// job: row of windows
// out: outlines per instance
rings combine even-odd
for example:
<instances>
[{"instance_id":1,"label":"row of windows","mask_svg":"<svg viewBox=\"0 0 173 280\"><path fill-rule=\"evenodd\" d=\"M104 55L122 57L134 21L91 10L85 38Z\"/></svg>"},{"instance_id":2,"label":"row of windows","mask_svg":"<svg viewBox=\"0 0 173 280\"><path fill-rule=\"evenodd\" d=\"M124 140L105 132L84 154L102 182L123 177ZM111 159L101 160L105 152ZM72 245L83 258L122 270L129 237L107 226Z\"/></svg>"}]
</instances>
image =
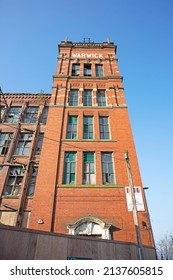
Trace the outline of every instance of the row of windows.
<instances>
[{"instance_id":1,"label":"row of windows","mask_svg":"<svg viewBox=\"0 0 173 280\"><path fill-rule=\"evenodd\" d=\"M18 123L19 120L19 118L21 122L28 123L36 123L37 120L39 107L28 107L25 112L23 116L21 116L22 109L22 107L10 107L8 110L5 120L6 123ZM47 117L48 113L48 107L44 107L43 113L41 121L42 124L46 124ZM4 111L3 109L2 112ZM20 118L21 117L21 120Z\"/></svg>"},{"instance_id":2,"label":"row of windows","mask_svg":"<svg viewBox=\"0 0 173 280\"><path fill-rule=\"evenodd\" d=\"M82 183L85 184L96 184L95 160L95 153L93 152L84 152L83 155L83 176ZM66 152L65 155L64 165L63 180L63 184L75 184L76 180L76 167L77 153L75 152ZM102 152L101 154L102 166L102 183L105 184L113 184L115 183L113 162L113 158L112 153L106 153Z\"/></svg>"},{"instance_id":3,"label":"row of windows","mask_svg":"<svg viewBox=\"0 0 173 280\"><path fill-rule=\"evenodd\" d=\"M83 139L94 139L94 133L93 116L84 116L83 121ZM66 138L69 139L77 139L78 118L77 116L69 116L68 118L67 133ZM100 137L100 139L110 139L109 120L107 116L100 116L99 119Z\"/></svg>"},{"instance_id":4,"label":"row of windows","mask_svg":"<svg viewBox=\"0 0 173 280\"><path fill-rule=\"evenodd\" d=\"M21 133L18 140L14 154L17 155L28 155L31 144L33 134L31 133ZM7 154L10 144L12 137L12 133L0 133L0 156L3 155L3 156ZM36 155L39 155L41 151L42 144L44 135L43 133L40 133L38 139L36 150Z\"/></svg>"},{"instance_id":5,"label":"row of windows","mask_svg":"<svg viewBox=\"0 0 173 280\"><path fill-rule=\"evenodd\" d=\"M83 93L83 106L92 106L93 102L92 94L92 90L84 90ZM70 90L69 101L69 106L78 106L78 101L79 91L75 89L74 90ZM106 99L105 90L98 90L97 93L97 100L98 106L106 106Z\"/></svg>"},{"instance_id":6,"label":"row of windows","mask_svg":"<svg viewBox=\"0 0 173 280\"><path fill-rule=\"evenodd\" d=\"M14 166L10 168L7 181L4 188L3 195L8 196L18 196L20 193L22 183L24 175L24 171L23 167L19 166ZM96 184L95 158L95 152L83 152L83 173L82 184ZM65 152L64 166L63 177L63 184L76 184L76 170L77 152ZM111 152L101 152L102 170L102 183L107 185L115 183L115 179L113 161L113 156ZM34 191L38 170L38 166L33 166L31 172L31 177L29 183L27 194L29 196L34 196Z\"/></svg>"},{"instance_id":7,"label":"row of windows","mask_svg":"<svg viewBox=\"0 0 173 280\"><path fill-rule=\"evenodd\" d=\"M92 76L92 64L88 63L86 63L85 65L84 63L83 76ZM72 71L71 75L74 76L80 76L80 64L78 63L73 63L72 66ZM104 76L103 69L103 65L101 64L95 64L95 75L98 76Z\"/></svg>"}]
</instances>

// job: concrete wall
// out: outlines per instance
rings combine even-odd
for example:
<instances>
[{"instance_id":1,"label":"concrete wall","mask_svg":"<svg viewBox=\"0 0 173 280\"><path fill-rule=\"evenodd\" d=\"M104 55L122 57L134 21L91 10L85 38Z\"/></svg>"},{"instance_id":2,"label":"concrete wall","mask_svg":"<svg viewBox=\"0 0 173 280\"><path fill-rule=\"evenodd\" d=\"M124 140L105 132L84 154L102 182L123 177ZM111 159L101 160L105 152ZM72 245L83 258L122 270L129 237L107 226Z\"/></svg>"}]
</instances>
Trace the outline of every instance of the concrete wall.
<instances>
[{"instance_id":1,"label":"concrete wall","mask_svg":"<svg viewBox=\"0 0 173 280\"><path fill-rule=\"evenodd\" d=\"M78 236L74 236L44 232L34 230L22 229L15 227L0 225L0 259L3 260L53 260L65 260L69 257L87 258L95 260L115 260L113 259L122 260L137 259L137 250L136 245L132 243L104 240L92 238L83 238ZM152 248L144 247L144 251L145 259L156 259L155 250Z\"/></svg>"}]
</instances>

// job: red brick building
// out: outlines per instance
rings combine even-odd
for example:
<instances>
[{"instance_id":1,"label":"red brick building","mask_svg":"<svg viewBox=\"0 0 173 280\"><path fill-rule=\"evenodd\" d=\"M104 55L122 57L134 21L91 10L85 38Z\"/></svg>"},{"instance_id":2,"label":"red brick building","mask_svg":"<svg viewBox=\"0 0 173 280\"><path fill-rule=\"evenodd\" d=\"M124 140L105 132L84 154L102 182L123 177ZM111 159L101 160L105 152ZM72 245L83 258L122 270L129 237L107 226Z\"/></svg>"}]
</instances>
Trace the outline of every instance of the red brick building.
<instances>
[{"instance_id":1,"label":"red brick building","mask_svg":"<svg viewBox=\"0 0 173 280\"><path fill-rule=\"evenodd\" d=\"M1 111L0 166L1 170L0 191L1 197L0 220L2 224L14 225L51 232L85 236L89 236L126 242L136 243L139 236L138 243L154 248L154 242L143 188L128 113L122 82L122 77L119 72L116 54L116 47L112 42L98 43L87 42L79 43L73 43L69 41L59 43L59 53L56 73L53 77L53 83L52 94L1 94ZM138 224L138 231L135 230L134 219L133 201L131 191L135 192L135 205L137 209L136 216ZM130 162L129 167L124 155L128 151Z\"/></svg>"}]
</instances>

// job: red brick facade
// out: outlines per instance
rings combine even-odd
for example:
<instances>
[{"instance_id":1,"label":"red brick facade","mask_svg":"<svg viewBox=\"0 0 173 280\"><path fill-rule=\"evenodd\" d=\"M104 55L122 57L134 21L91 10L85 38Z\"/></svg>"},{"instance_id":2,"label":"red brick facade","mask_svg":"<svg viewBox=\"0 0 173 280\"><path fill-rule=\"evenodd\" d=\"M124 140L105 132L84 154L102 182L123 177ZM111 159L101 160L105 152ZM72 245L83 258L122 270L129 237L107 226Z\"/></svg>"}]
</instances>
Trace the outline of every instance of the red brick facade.
<instances>
[{"instance_id":1,"label":"red brick facade","mask_svg":"<svg viewBox=\"0 0 173 280\"><path fill-rule=\"evenodd\" d=\"M1 163L3 167L1 171L1 211L7 211L9 205L12 207L10 211L15 211L14 223L36 229L68 234L95 235L100 234L100 228L105 230L108 239L131 242L136 242L136 234L134 224L133 212L128 210L125 189L129 185L129 181L126 162L124 156L126 150L129 154L134 187L140 185L144 204L144 209L138 213L140 233L143 245L154 246L149 218L135 149L121 77L118 68L118 62L116 56L116 46L112 43L82 43L62 42L59 46L59 53L57 69L53 81L52 95L47 95L47 105L49 102L49 111L46 125L41 124L38 117L36 124L25 124L20 122L14 125L2 125L2 130L18 134L22 129L30 129L34 131L34 137L31 144L29 157L17 156L17 161L25 164L28 169L24 174L23 184L18 198L9 197L4 195L3 190L7 179L10 166L14 152L9 150L8 154L9 160L0 157ZM33 197L28 197L26 192L28 181L28 173L34 162L39 167ZM36 143L34 139L38 136L38 130L45 133L40 156L35 156L34 151ZM65 156L70 153L76 154L72 169L68 161L65 177ZM109 171L103 171L102 158L103 154L109 154L112 158L112 162L106 165ZM84 136L85 128L88 134L89 126L83 124L89 118L92 135L88 140ZM92 154L92 162L87 163L84 171L84 153ZM103 139L101 139L101 126L100 121L104 117L109 124L103 130ZM77 104L70 104L73 89L77 92ZM103 104L99 104L98 97L98 91L104 92ZM71 129L76 129L74 137L68 137L68 124ZM33 95L34 103L30 106L38 105L39 95ZM84 95L87 90L91 96L90 102ZM41 119L41 113L45 103L39 105L39 113ZM88 229L89 223L95 226L95 230ZM70 120L75 118L76 124L69 125ZM80 222L86 226L80 228L80 232L77 231ZM107 128L110 136L105 136ZM12 97L6 94L7 101ZM115 177L113 183L109 176ZM20 97L16 94L18 103ZM25 95L24 102L29 96ZM75 172L70 171L74 168ZM85 171L87 174L85 179Z\"/></svg>"}]
</instances>

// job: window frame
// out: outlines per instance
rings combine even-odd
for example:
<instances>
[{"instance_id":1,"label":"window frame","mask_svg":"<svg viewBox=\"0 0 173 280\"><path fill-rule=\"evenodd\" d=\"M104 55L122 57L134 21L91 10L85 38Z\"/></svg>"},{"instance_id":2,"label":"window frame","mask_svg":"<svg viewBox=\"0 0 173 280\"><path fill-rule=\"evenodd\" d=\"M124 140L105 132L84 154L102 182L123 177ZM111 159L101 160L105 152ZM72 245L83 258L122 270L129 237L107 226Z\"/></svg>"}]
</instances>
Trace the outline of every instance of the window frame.
<instances>
[{"instance_id":1,"label":"window frame","mask_svg":"<svg viewBox=\"0 0 173 280\"><path fill-rule=\"evenodd\" d=\"M113 158L113 152L102 152L101 154L102 170L102 182L104 185L108 185L115 184L115 174ZM111 160L104 161L104 157L107 156L111 156ZM107 172L104 172L105 168Z\"/></svg>"},{"instance_id":2,"label":"window frame","mask_svg":"<svg viewBox=\"0 0 173 280\"><path fill-rule=\"evenodd\" d=\"M42 146L44 137L44 133L40 132L38 138L38 140L36 149L36 153L34 154L39 155L41 154L41 152Z\"/></svg>"},{"instance_id":3,"label":"window frame","mask_svg":"<svg viewBox=\"0 0 173 280\"><path fill-rule=\"evenodd\" d=\"M109 121L109 117L107 116L99 116L99 122L100 138L102 140L109 140L110 138L110 132ZM104 121L107 120L107 121L105 124Z\"/></svg>"},{"instance_id":4,"label":"window frame","mask_svg":"<svg viewBox=\"0 0 173 280\"><path fill-rule=\"evenodd\" d=\"M69 106L78 106L78 101L79 91L76 89L71 89L69 95Z\"/></svg>"},{"instance_id":5,"label":"window frame","mask_svg":"<svg viewBox=\"0 0 173 280\"><path fill-rule=\"evenodd\" d=\"M80 63L73 63L72 65L72 69L71 76L79 76L80 74Z\"/></svg>"},{"instance_id":6,"label":"window frame","mask_svg":"<svg viewBox=\"0 0 173 280\"><path fill-rule=\"evenodd\" d=\"M83 139L89 139L87 140L94 139L94 131L93 120L93 116L84 116L83 119ZM91 122L89 121L90 119L91 121Z\"/></svg>"},{"instance_id":7,"label":"window frame","mask_svg":"<svg viewBox=\"0 0 173 280\"><path fill-rule=\"evenodd\" d=\"M98 64L100 63L96 64L95 65L95 72L97 77L101 77L104 76L103 65L104 64ZM102 69L98 69L99 67ZM100 66L101 66L102 67L100 67Z\"/></svg>"},{"instance_id":8,"label":"window frame","mask_svg":"<svg viewBox=\"0 0 173 280\"><path fill-rule=\"evenodd\" d=\"M92 75L92 64L90 63L84 63L84 76L91 77Z\"/></svg>"},{"instance_id":9,"label":"window frame","mask_svg":"<svg viewBox=\"0 0 173 280\"><path fill-rule=\"evenodd\" d=\"M104 107L107 106L106 93L106 91L104 90L97 90L97 102L98 106Z\"/></svg>"},{"instance_id":10,"label":"window frame","mask_svg":"<svg viewBox=\"0 0 173 280\"><path fill-rule=\"evenodd\" d=\"M9 168L8 178L4 188L3 193L4 196L8 196L12 197L15 196L19 196L20 194L21 187L23 182L24 172L23 166L13 166ZM12 183L9 182L11 181Z\"/></svg>"},{"instance_id":11,"label":"window frame","mask_svg":"<svg viewBox=\"0 0 173 280\"><path fill-rule=\"evenodd\" d=\"M78 133L78 116L73 116L69 115L68 118L67 126L66 139L77 139ZM74 123L73 120L76 120Z\"/></svg>"},{"instance_id":12,"label":"window frame","mask_svg":"<svg viewBox=\"0 0 173 280\"><path fill-rule=\"evenodd\" d=\"M25 112L23 122L26 123L35 123L37 122L39 107L37 106L30 106L28 107L27 107ZM35 109L37 110L34 110Z\"/></svg>"},{"instance_id":13,"label":"window frame","mask_svg":"<svg viewBox=\"0 0 173 280\"><path fill-rule=\"evenodd\" d=\"M38 166L33 166L32 168L29 185L28 184L28 189L27 196L34 196L35 187L38 171Z\"/></svg>"},{"instance_id":14,"label":"window frame","mask_svg":"<svg viewBox=\"0 0 173 280\"><path fill-rule=\"evenodd\" d=\"M95 153L93 152L83 152L83 184L96 184L96 180L95 163ZM93 156L93 160L92 161L86 160L84 159L88 156L89 158L89 154L91 157L91 155Z\"/></svg>"},{"instance_id":15,"label":"window frame","mask_svg":"<svg viewBox=\"0 0 173 280\"><path fill-rule=\"evenodd\" d=\"M77 155L76 157L77 153L75 152L65 152L64 155L64 164L63 175L63 179L62 184L75 184L76 182L76 161ZM74 156L73 157L73 160L68 160L66 159L70 159L70 155Z\"/></svg>"},{"instance_id":16,"label":"window frame","mask_svg":"<svg viewBox=\"0 0 173 280\"><path fill-rule=\"evenodd\" d=\"M45 106L43 109L41 121L41 124L46 124L48 115L49 107L50 106Z\"/></svg>"},{"instance_id":17,"label":"window frame","mask_svg":"<svg viewBox=\"0 0 173 280\"><path fill-rule=\"evenodd\" d=\"M22 156L25 155L23 156L28 156L31 145L33 134L31 133L20 133L18 141L16 146L15 153L13 154ZM19 149L19 151L22 150L22 153L18 152ZM28 139L27 137L25 138L26 135L28 135ZM23 151L28 151L27 153ZM20 143L22 144L19 144Z\"/></svg>"},{"instance_id":18,"label":"window frame","mask_svg":"<svg viewBox=\"0 0 173 280\"><path fill-rule=\"evenodd\" d=\"M12 106L14 107L10 107L7 113L7 115L5 119L5 122L8 123L17 123L19 122L22 110L22 107L20 106Z\"/></svg>"},{"instance_id":19,"label":"window frame","mask_svg":"<svg viewBox=\"0 0 173 280\"><path fill-rule=\"evenodd\" d=\"M8 151L11 141L11 137L12 133L2 133L4 132L0 133L0 156L4 156L7 155ZM2 136L4 135L4 140Z\"/></svg>"},{"instance_id":20,"label":"window frame","mask_svg":"<svg viewBox=\"0 0 173 280\"><path fill-rule=\"evenodd\" d=\"M93 101L92 98L93 94L92 90L84 90L83 93L83 106L92 106L93 105Z\"/></svg>"}]
</instances>

